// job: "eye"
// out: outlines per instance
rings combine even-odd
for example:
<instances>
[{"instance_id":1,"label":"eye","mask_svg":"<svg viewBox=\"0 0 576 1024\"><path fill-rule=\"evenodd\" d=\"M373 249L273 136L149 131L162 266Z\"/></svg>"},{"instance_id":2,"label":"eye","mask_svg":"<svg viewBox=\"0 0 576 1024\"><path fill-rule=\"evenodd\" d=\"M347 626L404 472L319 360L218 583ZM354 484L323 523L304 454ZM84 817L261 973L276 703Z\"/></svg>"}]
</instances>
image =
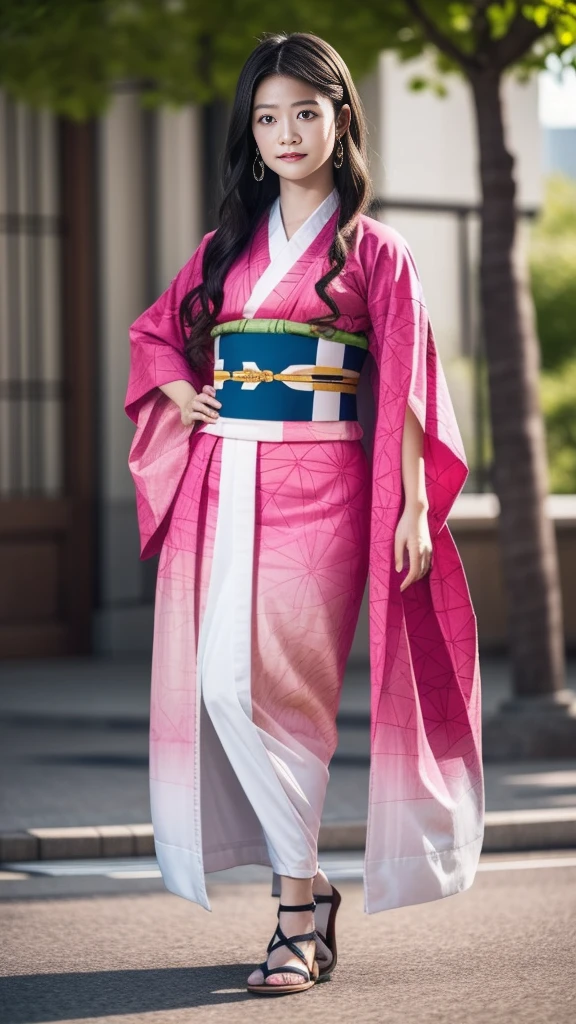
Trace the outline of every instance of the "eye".
<instances>
[{"instance_id":1,"label":"eye","mask_svg":"<svg viewBox=\"0 0 576 1024\"><path fill-rule=\"evenodd\" d=\"M315 118L318 116L313 110L306 109L299 112L298 116L302 114L312 115L303 119L310 120ZM273 115L260 115L262 116L258 119L258 123L268 124L271 122L263 120L266 118L271 118L273 121Z\"/></svg>"}]
</instances>

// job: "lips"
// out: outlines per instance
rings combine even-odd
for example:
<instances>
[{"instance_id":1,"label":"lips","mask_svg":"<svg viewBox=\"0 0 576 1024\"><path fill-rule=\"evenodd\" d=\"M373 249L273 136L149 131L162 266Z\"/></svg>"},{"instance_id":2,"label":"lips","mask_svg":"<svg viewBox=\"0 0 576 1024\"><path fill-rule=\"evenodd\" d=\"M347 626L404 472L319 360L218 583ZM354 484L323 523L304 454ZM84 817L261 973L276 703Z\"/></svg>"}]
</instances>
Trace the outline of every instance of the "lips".
<instances>
[{"instance_id":1,"label":"lips","mask_svg":"<svg viewBox=\"0 0 576 1024\"><path fill-rule=\"evenodd\" d=\"M290 153L288 154L284 154L278 158L287 161L295 161L305 158L303 157L307 154Z\"/></svg>"}]
</instances>

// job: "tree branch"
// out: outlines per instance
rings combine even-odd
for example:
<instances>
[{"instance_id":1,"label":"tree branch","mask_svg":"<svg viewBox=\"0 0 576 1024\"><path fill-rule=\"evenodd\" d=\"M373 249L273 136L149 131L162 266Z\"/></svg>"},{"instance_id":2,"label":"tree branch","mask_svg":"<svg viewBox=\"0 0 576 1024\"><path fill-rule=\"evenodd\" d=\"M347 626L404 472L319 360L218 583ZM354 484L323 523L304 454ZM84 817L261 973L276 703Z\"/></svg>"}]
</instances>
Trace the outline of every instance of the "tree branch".
<instances>
[{"instance_id":1,"label":"tree branch","mask_svg":"<svg viewBox=\"0 0 576 1024\"><path fill-rule=\"evenodd\" d=\"M531 48L536 41L550 33L551 27L549 23L542 27L524 17L519 9L518 10L506 35L501 39L495 42L493 52L497 69L501 71L520 60Z\"/></svg>"},{"instance_id":2,"label":"tree branch","mask_svg":"<svg viewBox=\"0 0 576 1024\"><path fill-rule=\"evenodd\" d=\"M419 0L405 0L406 6L423 28L428 40L434 44L438 49L461 67L467 71L474 69L476 63L474 59L459 49L453 41L441 31L429 15L421 8Z\"/></svg>"},{"instance_id":3,"label":"tree branch","mask_svg":"<svg viewBox=\"0 0 576 1024\"><path fill-rule=\"evenodd\" d=\"M474 0L475 13L473 19L473 30L476 41L476 48L475 52L478 59L485 65L489 60L489 56L491 48L491 36L489 20L487 14L488 0Z\"/></svg>"}]
</instances>

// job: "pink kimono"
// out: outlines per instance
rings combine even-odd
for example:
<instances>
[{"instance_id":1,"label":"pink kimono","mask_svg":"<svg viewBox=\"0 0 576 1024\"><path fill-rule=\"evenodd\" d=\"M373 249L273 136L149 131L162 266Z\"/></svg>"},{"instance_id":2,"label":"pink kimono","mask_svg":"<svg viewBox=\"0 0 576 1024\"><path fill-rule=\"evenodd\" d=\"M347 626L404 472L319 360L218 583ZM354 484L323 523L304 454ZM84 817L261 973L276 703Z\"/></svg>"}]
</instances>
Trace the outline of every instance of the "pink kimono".
<instances>
[{"instance_id":1,"label":"pink kimono","mask_svg":"<svg viewBox=\"0 0 576 1024\"><path fill-rule=\"evenodd\" d=\"M199 390L213 379L214 363L200 375L186 361L177 317L181 298L200 281L208 234L165 292L130 326L131 364L125 410L137 427L128 460L136 488L142 560L159 552L152 667L150 754L150 793L157 857L167 888L209 909L204 873L253 862L272 866L274 873L310 878L317 870L317 838L332 756L337 744L336 718L343 675L369 573L371 712L371 761L364 885L366 913L434 900L471 887L483 842L484 796L481 750L480 683L476 620L462 564L446 520L468 474L465 454L411 252L398 231L362 215L344 271L328 286L341 312L335 327L368 336L369 348L358 391L358 421L330 419L321 403L310 422L219 419L214 423L183 427L178 408L157 386L181 378ZM327 254L336 223L339 197L336 188L288 241L276 199L227 275L219 324L244 318L276 318L304 322L327 311L314 286L328 268ZM433 564L429 574L399 593L408 565L398 574L394 564L394 534L403 506L401 447L407 402L422 425ZM325 342L321 362L332 366L336 342Z\"/></svg>"}]
</instances>

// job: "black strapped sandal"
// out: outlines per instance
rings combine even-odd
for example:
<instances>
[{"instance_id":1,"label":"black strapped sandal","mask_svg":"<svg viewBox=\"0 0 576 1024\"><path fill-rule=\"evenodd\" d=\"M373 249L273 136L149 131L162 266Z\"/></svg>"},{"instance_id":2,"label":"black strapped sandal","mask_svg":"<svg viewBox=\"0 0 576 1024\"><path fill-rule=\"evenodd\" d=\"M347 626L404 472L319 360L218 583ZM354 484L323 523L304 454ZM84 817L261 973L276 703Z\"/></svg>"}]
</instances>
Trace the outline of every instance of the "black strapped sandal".
<instances>
[{"instance_id":1,"label":"black strapped sandal","mask_svg":"<svg viewBox=\"0 0 576 1024\"><path fill-rule=\"evenodd\" d=\"M305 954L295 942L313 941L316 937L316 930L288 938L278 924L275 931L267 947L268 954L283 945L287 946L293 954L303 962L304 967L289 965L269 968L266 960L254 969L261 969L265 979L272 974L281 974L294 973L303 976L306 981L292 985L280 985L270 984L265 981L260 984L247 984L248 991L269 995L278 995L308 990L315 984L319 975L318 965L315 957L311 970L308 966ZM317 903L313 902L303 905L284 905L280 903L277 913L278 920L282 911L297 911L314 910ZM279 937L278 941L274 941L277 934Z\"/></svg>"},{"instance_id":2,"label":"black strapped sandal","mask_svg":"<svg viewBox=\"0 0 576 1024\"><path fill-rule=\"evenodd\" d=\"M314 896L315 904L324 903L331 904L325 935L316 928L317 939L317 955L325 953L323 947L327 948L332 955L328 963L322 966L323 955L319 956L319 981L327 980L335 969L337 962L337 950L335 926L336 915L341 902L341 894L332 884L332 895L319 894ZM318 944L319 939L321 944Z\"/></svg>"}]
</instances>

